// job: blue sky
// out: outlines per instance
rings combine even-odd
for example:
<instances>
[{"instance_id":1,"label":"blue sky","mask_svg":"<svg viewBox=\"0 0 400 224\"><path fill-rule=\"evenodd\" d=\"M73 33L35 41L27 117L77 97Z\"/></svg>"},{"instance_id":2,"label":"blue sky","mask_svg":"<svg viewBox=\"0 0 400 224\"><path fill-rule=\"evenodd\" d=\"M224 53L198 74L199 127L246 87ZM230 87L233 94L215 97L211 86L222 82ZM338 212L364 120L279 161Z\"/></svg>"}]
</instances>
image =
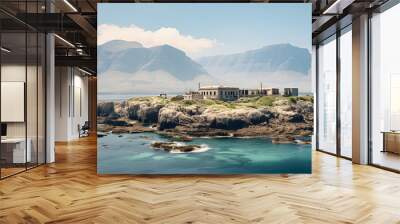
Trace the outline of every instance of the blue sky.
<instances>
[{"instance_id":1,"label":"blue sky","mask_svg":"<svg viewBox=\"0 0 400 224\"><path fill-rule=\"evenodd\" d=\"M144 33L148 31L154 32L164 27L176 28L182 36L189 36L194 39L202 38L212 41L212 46L204 47L201 42L191 43L191 38L186 38L188 47L180 48L193 57L198 57L210 55L235 53L258 48L268 45L280 43L288 43L311 50L311 4L265 4L261 3L215 4L191 4L187 3L175 4L166 4L144 3L140 4L120 3L100 3L98 6L98 25L106 24L121 27L126 27L133 26L142 28ZM106 38L100 37L104 40L117 39L119 37L111 35ZM195 46L199 43L199 49L191 50L190 45ZM157 34L157 38L163 38L163 37ZM128 35L132 38L133 35Z\"/></svg>"}]
</instances>

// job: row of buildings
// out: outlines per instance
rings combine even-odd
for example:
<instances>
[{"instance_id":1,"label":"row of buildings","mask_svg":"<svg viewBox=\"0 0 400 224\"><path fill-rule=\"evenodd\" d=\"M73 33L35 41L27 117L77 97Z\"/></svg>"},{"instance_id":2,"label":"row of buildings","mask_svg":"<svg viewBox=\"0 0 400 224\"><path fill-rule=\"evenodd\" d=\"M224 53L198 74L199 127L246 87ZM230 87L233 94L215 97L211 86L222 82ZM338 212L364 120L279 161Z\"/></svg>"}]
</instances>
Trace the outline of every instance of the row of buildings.
<instances>
[{"instance_id":1,"label":"row of buildings","mask_svg":"<svg viewBox=\"0 0 400 224\"><path fill-rule=\"evenodd\" d=\"M275 96L280 95L280 90L277 88L271 88L249 89L240 89L236 87L218 86L206 86L202 87L199 87L198 91L190 91L185 94L184 97L185 100L211 99L223 100L230 101L239 99L241 97L266 96ZM298 88L284 88L283 96L298 96Z\"/></svg>"}]
</instances>

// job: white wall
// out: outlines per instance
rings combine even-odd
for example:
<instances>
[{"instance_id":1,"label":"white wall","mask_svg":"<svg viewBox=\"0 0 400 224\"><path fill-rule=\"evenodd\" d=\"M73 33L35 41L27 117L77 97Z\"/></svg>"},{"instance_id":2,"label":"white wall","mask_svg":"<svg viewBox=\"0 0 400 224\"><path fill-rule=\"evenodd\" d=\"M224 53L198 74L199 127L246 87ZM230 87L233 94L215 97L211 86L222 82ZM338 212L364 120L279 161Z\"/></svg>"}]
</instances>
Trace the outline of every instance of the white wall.
<instances>
[{"instance_id":1,"label":"white wall","mask_svg":"<svg viewBox=\"0 0 400 224\"><path fill-rule=\"evenodd\" d=\"M1 68L1 81L12 81L25 82L26 69L25 65L12 64L8 64L6 65L2 65ZM7 123L7 136L10 137L25 137L25 122L11 122ZM1 108L1 110L7 110L7 108Z\"/></svg>"},{"instance_id":2,"label":"white wall","mask_svg":"<svg viewBox=\"0 0 400 224\"><path fill-rule=\"evenodd\" d=\"M86 120L88 122L88 78L76 68L66 67L56 67L55 98L55 141L67 141L79 138L78 125L82 126Z\"/></svg>"},{"instance_id":3,"label":"white wall","mask_svg":"<svg viewBox=\"0 0 400 224\"><path fill-rule=\"evenodd\" d=\"M22 94L23 102L19 102L14 101L15 104L23 104L17 107L4 106L2 101L2 114L7 113L21 114L22 120L14 122L5 122L7 125L7 138L25 138L27 135L29 147L31 150L32 162L44 163L45 155L44 157L45 143L45 128L44 102L45 98L44 93L45 93L44 86L44 74L40 71L41 67L15 63L13 64L5 64L1 65L2 87L5 82L19 82L24 83L25 86L18 90L19 92L14 94ZM11 94L6 92L2 88L2 99L10 97L5 94ZM26 89L26 98L24 95ZM40 159L37 162L36 159ZM26 114L26 120L25 117L25 112Z\"/></svg>"},{"instance_id":4,"label":"white wall","mask_svg":"<svg viewBox=\"0 0 400 224\"><path fill-rule=\"evenodd\" d=\"M69 97L68 93L69 93L70 78L68 74L70 70L66 67L56 67L55 70L55 141L64 141L68 140L69 126L68 121L69 115Z\"/></svg>"}]
</instances>

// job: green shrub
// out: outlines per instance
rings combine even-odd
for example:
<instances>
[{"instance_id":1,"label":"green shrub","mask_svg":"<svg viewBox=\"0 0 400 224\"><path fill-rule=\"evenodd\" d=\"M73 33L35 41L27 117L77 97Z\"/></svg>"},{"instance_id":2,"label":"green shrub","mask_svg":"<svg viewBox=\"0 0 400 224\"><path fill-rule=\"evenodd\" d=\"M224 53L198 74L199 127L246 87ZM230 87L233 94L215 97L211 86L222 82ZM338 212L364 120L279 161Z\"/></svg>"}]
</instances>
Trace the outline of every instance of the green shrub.
<instances>
[{"instance_id":1,"label":"green shrub","mask_svg":"<svg viewBox=\"0 0 400 224\"><path fill-rule=\"evenodd\" d=\"M224 106L228 107L226 108L235 109L236 107L237 106L233 103L224 103Z\"/></svg>"},{"instance_id":2,"label":"green shrub","mask_svg":"<svg viewBox=\"0 0 400 224\"><path fill-rule=\"evenodd\" d=\"M306 101L310 102L313 102L314 101L314 97L312 96L301 96L297 98L300 100Z\"/></svg>"},{"instance_id":3,"label":"green shrub","mask_svg":"<svg viewBox=\"0 0 400 224\"><path fill-rule=\"evenodd\" d=\"M273 103L276 99L276 97L270 96L262 96L264 97L259 97L255 103L258 106L272 106Z\"/></svg>"},{"instance_id":4,"label":"green shrub","mask_svg":"<svg viewBox=\"0 0 400 224\"><path fill-rule=\"evenodd\" d=\"M182 95L178 95L173 97L172 96L171 101L180 101L184 100L184 97Z\"/></svg>"},{"instance_id":5,"label":"green shrub","mask_svg":"<svg viewBox=\"0 0 400 224\"><path fill-rule=\"evenodd\" d=\"M214 100L208 99L204 99L203 102L204 104L209 106L210 105L214 105L218 103Z\"/></svg>"},{"instance_id":6,"label":"green shrub","mask_svg":"<svg viewBox=\"0 0 400 224\"><path fill-rule=\"evenodd\" d=\"M192 100L184 100L183 103L185 106L189 106L194 104L196 103Z\"/></svg>"},{"instance_id":7,"label":"green shrub","mask_svg":"<svg viewBox=\"0 0 400 224\"><path fill-rule=\"evenodd\" d=\"M297 98L295 97L289 97L289 102L293 104L296 104L297 102Z\"/></svg>"}]
</instances>

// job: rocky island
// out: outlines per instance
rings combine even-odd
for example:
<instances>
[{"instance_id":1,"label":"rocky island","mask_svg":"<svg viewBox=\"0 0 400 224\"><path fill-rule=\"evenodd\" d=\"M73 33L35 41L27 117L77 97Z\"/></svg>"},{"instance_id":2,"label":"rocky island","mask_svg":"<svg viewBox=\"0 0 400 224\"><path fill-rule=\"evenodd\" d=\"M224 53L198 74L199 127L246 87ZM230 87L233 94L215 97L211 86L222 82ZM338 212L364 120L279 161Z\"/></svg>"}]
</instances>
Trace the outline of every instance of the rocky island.
<instances>
[{"instance_id":1,"label":"rocky island","mask_svg":"<svg viewBox=\"0 0 400 224\"><path fill-rule=\"evenodd\" d=\"M290 97L278 96L266 96L246 97L233 101L225 101L210 99L184 100L182 96L177 96L168 98L151 96L147 97L135 97L125 101L115 102L100 102L97 109L98 119L98 131L103 134L108 132L117 133L129 133L152 132L168 136L178 141L190 141L192 137L214 137L221 136L244 137L270 137L274 143L291 143L308 144L313 130L313 98L309 96L294 96ZM171 148L170 145L162 148L167 150Z\"/></svg>"}]
</instances>

